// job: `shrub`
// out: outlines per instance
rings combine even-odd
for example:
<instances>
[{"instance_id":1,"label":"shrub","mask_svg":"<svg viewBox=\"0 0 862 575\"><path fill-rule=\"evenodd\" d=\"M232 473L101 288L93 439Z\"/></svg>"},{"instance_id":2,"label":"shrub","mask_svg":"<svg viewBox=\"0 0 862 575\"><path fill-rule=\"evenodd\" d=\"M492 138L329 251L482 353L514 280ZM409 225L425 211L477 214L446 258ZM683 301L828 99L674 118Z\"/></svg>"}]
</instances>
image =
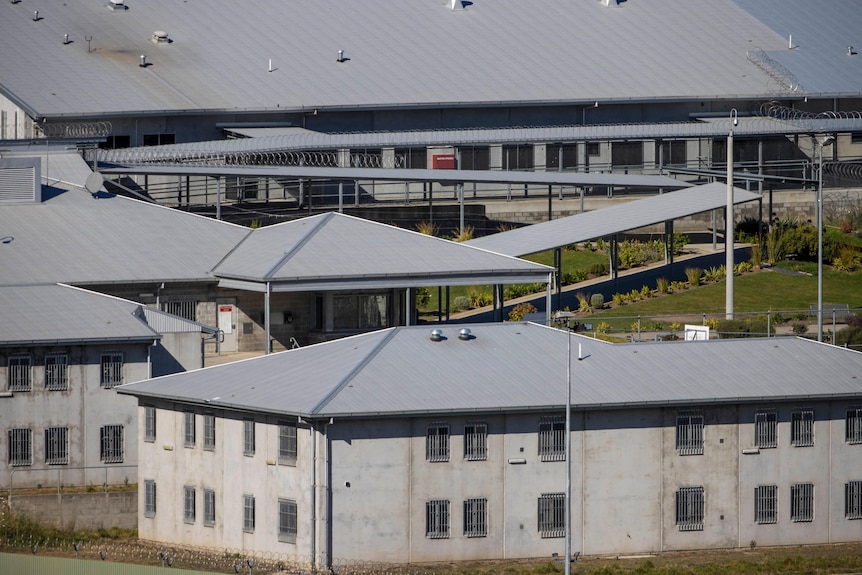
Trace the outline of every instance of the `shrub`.
<instances>
[{"instance_id":1,"label":"shrub","mask_svg":"<svg viewBox=\"0 0 862 575\"><path fill-rule=\"evenodd\" d=\"M590 275L597 276L607 275L609 272L609 264L605 262L597 262L590 265L589 270Z\"/></svg>"},{"instance_id":2,"label":"shrub","mask_svg":"<svg viewBox=\"0 0 862 575\"><path fill-rule=\"evenodd\" d=\"M838 256L833 259L832 264L836 270L846 272L853 271L860 261L860 254L850 247L842 247Z\"/></svg>"},{"instance_id":3,"label":"shrub","mask_svg":"<svg viewBox=\"0 0 862 575\"><path fill-rule=\"evenodd\" d=\"M592 308L596 309L600 309L604 307L604 296L599 293L595 294L592 294L590 298L590 304Z\"/></svg>"},{"instance_id":4,"label":"shrub","mask_svg":"<svg viewBox=\"0 0 862 575\"><path fill-rule=\"evenodd\" d=\"M669 293L670 289L670 282L665 278L658 278L656 281L656 289L659 294L665 294Z\"/></svg>"},{"instance_id":5,"label":"shrub","mask_svg":"<svg viewBox=\"0 0 862 575\"><path fill-rule=\"evenodd\" d=\"M597 251L604 251L604 245L605 243L603 238L598 238L596 241L596 247Z\"/></svg>"},{"instance_id":6,"label":"shrub","mask_svg":"<svg viewBox=\"0 0 862 575\"><path fill-rule=\"evenodd\" d=\"M758 269L762 266L763 250L764 248L762 239L758 236L755 240L755 242L751 249L750 256L750 263L754 269Z\"/></svg>"},{"instance_id":7,"label":"shrub","mask_svg":"<svg viewBox=\"0 0 862 575\"><path fill-rule=\"evenodd\" d=\"M430 301L431 295L429 288L425 287L421 287L416 289L416 303L419 308L423 308L427 307Z\"/></svg>"},{"instance_id":8,"label":"shrub","mask_svg":"<svg viewBox=\"0 0 862 575\"><path fill-rule=\"evenodd\" d=\"M717 330L719 326L719 319L715 318L711 318L707 320L706 319L705 325L711 329L712 330Z\"/></svg>"},{"instance_id":9,"label":"shrub","mask_svg":"<svg viewBox=\"0 0 862 575\"><path fill-rule=\"evenodd\" d=\"M679 281L672 281L671 284L671 290L674 291L680 291L685 289L688 287L686 283L687 282Z\"/></svg>"},{"instance_id":10,"label":"shrub","mask_svg":"<svg viewBox=\"0 0 862 575\"><path fill-rule=\"evenodd\" d=\"M793 323L791 329L792 333L799 335L808 332L808 326L803 323Z\"/></svg>"},{"instance_id":11,"label":"shrub","mask_svg":"<svg viewBox=\"0 0 862 575\"><path fill-rule=\"evenodd\" d=\"M588 279L588 275L586 271L581 269L577 269L571 272L563 272L562 279L562 283L565 285L569 285L582 282Z\"/></svg>"},{"instance_id":12,"label":"shrub","mask_svg":"<svg viewBox=\"0 0 862 575\"><path fill-rule=\"evenodd\" d=\"M585 243L584 241L584 249L588 251L593 251L593 246L591 242L590 241L586 241Z\"/></svg>"},{"instance_id":13,"label":"shrub","mask_svg":"<svg viewBox=\"0 0 862 575\"><path fill-rule=\"evenodd\" d=\"M464 296L458 296L454 298L452 305L455 311L465 310L470 308L470 301L468 297Z\"/></svg>"},{"instance_id":14,"label":"shrub","mask_svg":"<svg viewBox=\"0 0 862 575\"><path fill-rule=\"evenodd\" d=\"M421 221L416 226L416 230L420 233L425 235L434 236L438 236L439 229L437 225L429 222Z\"/></svg>"},{"instance_id":15,"label":"shrub","mask_svg":"<svg viewBox=\"0 0 862 575\"><path fill-rule=\"evenodd\" d=\"M588 313L592 311L588 294L584 294L583 292L578 292L576 295L579 305L578 311L581 312Z\"/></svg>"},{"instance_id":16,"label":"shrub","mask_svg":"<svg viewBox=\"0 0 862 575\"><path fill-rule=\"evenodd\" d=\"M734 266L734 275L741 275L751 271L753 266L750 262L740 262Z\"/></svg>"},{"instance_id":17,"label":"shrub","mask_svg":"<svg viewBox=\"0 0 862 575\"><path fill-rule=\"evenodd\" d=\"M526 302L515 305L509 313L509 321L522 321L527 314L534 313L538 311L532 304Z\"/></svg>"},{"instance_id":18,"label":"shrub","mask_svg":"<svg viewBox=\"0 0 862 575\"><path fill-rule=\"evenodd\" d=\"M492 294L475 287L471 287L468 291L467 297L469 298L471 307L474 308L483 307L491 304L493 300Z\"/></svg>"},{"instance_id":19,"label":"shrub","mask_svg":"<svg viewBox=\"0 0 862 575\"><path fill-rule=\"evenodd\" d=\"M690 240L688 236L684 234L679 232L675 232L673 236L673 251L674 255L678 255L682 254L685 247L689 242Z\"/></svg>"},{"instance_id":20,"label":"shrub","mask_svg":"<svg viewBox=\"0 0 862 575\"><path fill-rule=\"evenodd\" d=\"M834 338L834 343L839 346L862 345L862 326L853 326L849 325L845 328L837 331Z\"/></svg>"},{"instance_id":21,"label":"shrub","mask_svg":"<svg viewBox=\"0 0 862 575\"><path fill-rule=\"evenodd\" d=\"M467 241L473 238L475 232L475 228L469 225L465 225L463 229L454 229L452 232L454 241L458 242L462 242Z\"/></svg>"},{"instance_id":22,"label":"shrub","mask_svg":"<svg viewBox=\"0 0 862 575\"><path fill-rule=\"evenodd\" d=\"M603 321L598 323L595 327L597 332L603 334L608 332L610 328L611 327L609 323Z\"/></svg>"},{"instance_id":23,"label":"shrub","mask_svg":"<svg viewBox=\"0 0 862 575\"><path fill-rule=\"evenodd\" d=\"M632 289L632 290L629 294L629 300L633 302L638 302L641 298L641 293L640 291L636 289Z\"/></svg>"},{"instance_id":24,"label":"shrub","mask_svg":"<svg viewBox=\"0 0 862 575\"><path fill-rule=\"evenodd\" d=\"M689 285L693 287L699 286L701 281L702 271L700 268L694 267L685 267L685 272Z\"/></svg>"},{"instance_id":25,"label":"shrub","mask_svg":"<svg viewBox=\"0 0 862 575\"><path fill-rule=\"evenodd\" d=\"M719 337L723 339L732 338L741 338L765 336L767 332L766 322L759 319L745 318L747 319L718 320L714 320L717 324L715 330L719 332Z\"/></svg>"},{"instance_id":26,"label":"shrub","mask_svg":"<svg viewBox=\"0 0 862 575\"><path fill-rule=\"evenodd\" d=\"M625 294L618 293L614 293L616 294L613 294L612 298L614 305L621 306L625 304L627 300Z\"/></svg>"},{"instance_id":27,"label":"shrub","mask_svg":"<svg viewBox=\"0 0 862 575\"><path fill-rule=\"evenodd\" d=\"M669 327L669 329L673 332L679 331L682 329L682 325L678 322L672 322Z\"/></svg>"},{"instance_id":28,"label":"shrub","mask_svg":"<svg viewBox=\"0 0 862 575\"><path fill-rule=\"evenodd\" d=\"M643 299L647 299L651 297L652 297L652 290L647 286L645 285L641 287L640 293L640 297Z\"/></svg>"}]
</instances>

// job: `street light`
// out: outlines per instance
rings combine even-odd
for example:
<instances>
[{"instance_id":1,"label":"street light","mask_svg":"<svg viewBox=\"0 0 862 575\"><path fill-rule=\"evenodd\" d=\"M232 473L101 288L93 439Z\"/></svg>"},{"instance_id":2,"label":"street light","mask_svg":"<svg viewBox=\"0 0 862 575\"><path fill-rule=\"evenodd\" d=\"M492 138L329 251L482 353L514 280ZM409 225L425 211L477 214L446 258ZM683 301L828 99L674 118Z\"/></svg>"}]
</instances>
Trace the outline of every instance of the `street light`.
<instances>
[{"instance_id":1,"label":"street light","mask_svg":"<svg viewBox=\"0 0 862 575\"><path fill-rule=\"evenodd\" d=\"M816 222L818 233L818 258L817 262L818 270L817 320L817 341L822 343L823 337L823 286L822 282L823 252L823 224L822 220L823 202L823 191L822 187L823 171L823 150L824 146L830 145L835 138L828 134L817 139L819 151L818 168L818 183L816 203Z\"/></svg>"},{"instance_id":2,"label":"street light","mask_svg":"<svg viewBox=\"0 0 862 575\"><path fill-rule=\"evenodd\" d=\"M567 323L567 394L565 424L566 428L565 443L566 481L565 500L565 531L566 535L565 548L565 560L564 575L571 575L572 540L571 527L571 413L571 391L572 387L571 358L571 339L572 333L570 328ZM584 359L581 352L581 345L579 342L578 347L578 360L580 361Z\"/></svg>"},{"instance_id":3,"label":"street light","mask_svg":"<svg viewBox=\"0 0 862 575\"><path fill-rule=\"evenodd\" d=\"M730 112L731 126L728 133L727 142L727 201L725 222L726 262L726 319L731 320L734 316L734 233L733 170L733 128L738 125L738 116L737 111L734 107Z\"/></svg>"}]
</instances>

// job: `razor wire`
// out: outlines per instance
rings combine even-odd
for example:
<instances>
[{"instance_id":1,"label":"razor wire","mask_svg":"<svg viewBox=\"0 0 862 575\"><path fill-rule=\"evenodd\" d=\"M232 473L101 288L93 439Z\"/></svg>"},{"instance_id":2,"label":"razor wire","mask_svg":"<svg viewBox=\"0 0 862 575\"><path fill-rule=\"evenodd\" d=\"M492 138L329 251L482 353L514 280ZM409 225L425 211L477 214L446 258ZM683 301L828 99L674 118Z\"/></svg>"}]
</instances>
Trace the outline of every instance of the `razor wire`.
<instances>
[{"instance_id":1,"label":"razor wire","mask_svg":"<svg viewBox=\"0 0 862 575\"><path fill-rule=\"evenodd\" d=\"M803 88L793 73L782 64L773 59L764 50L749 50L746 54L747 59L754 65L783 87L785 92L794 93L804 92Z\"/></svg>"},{"instance_id":2,"label":"razor wire","mask_svg":"<svg viewBox=\"0 0 862 575\"><path fill-rule=\"evenodd\" d=\"M95 121L93 122L56 123L40 122L35 124L36 129L46 138L104 138L110 135L112 131L112 123L105 121Z\"/></svg>"},{"instance_id":3,"label":"razor wire","mask_svg":"<svg viewBox=\"0 0 862 575\"><path fill-rule=\"evenodd\" d=\"M787 121L814 120L862 120L862 112L858 111L838 111L810 112L789 107L778 102L770 101L761 105L760 112L761 116Z\"/></svg>"}]
</instances>

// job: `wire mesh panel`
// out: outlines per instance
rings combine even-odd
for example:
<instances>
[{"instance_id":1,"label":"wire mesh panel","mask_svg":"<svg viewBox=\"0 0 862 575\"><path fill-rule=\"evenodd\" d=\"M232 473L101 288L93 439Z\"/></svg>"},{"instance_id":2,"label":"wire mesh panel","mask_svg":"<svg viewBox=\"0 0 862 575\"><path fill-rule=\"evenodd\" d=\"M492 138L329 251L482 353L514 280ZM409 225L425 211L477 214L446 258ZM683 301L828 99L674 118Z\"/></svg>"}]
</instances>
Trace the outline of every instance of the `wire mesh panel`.
<instances>
[{"instance_id":1,"label":"wire mesh panel","mask_svg":"<svg viewBox=\"0 0 862 575\"><path fill-rule=\"evenodd\" d=\"M296 501L288 499L279 499L279 523L278 540L282 542L295 543L297 535L297 505Z\"/></svg>"},{"instance_id":2,"label":"wire mesh panel","mask_svg":"<svg viewBox=\"0 0 862 575\"><path fill-rule=\"evenodd\" d=\"M101 428L100 433L100 458L103 463L123 463L123 425L109 425Z\"/></svg>"},{"instance_id":3,"label":"wire mesh panel","mask_svg":"<svg viewBox=\"0 0 862 575\"><path fill-rule=\"evenodd\" d=\"M100 382L102 387L106 388L110 388L123 383L123 357L122 353L106 353L101 355L101 378Z\"/></svg>"},{"instance_id":4,"label":"wire mesh panel","mask_svg":"<svg viewBox=\"0 0 862 575\"><path fill-rule=\"evenodd\" d=\"M280 464L295 465L297 458L297 427L295 422L281 422L279 425L279 450L278 461Z\"/></svg>"},{"instance_id":5,"label":"wire mesh panel","mask_svg":"<svg viewBox=\"0 0 862 575\"><path fill-rule=\"evenodd\" d=\"M194 486L184 486L183 491L183 519L185 523L192 524L195 522L196 516L196 491Z\"/></svg>"},{"instance_id":6,"label":"wire mesh panel","mask_svg":"<svg viewBox=\"0 0 862 575\"><path fill-rule=\"evenodd\" d=\"M144 502L144 513L145 517L151 517L155 516L156 510L156 484L154 480L144 480L144 493L145 497Z\"/></svg>"}]
</instances>

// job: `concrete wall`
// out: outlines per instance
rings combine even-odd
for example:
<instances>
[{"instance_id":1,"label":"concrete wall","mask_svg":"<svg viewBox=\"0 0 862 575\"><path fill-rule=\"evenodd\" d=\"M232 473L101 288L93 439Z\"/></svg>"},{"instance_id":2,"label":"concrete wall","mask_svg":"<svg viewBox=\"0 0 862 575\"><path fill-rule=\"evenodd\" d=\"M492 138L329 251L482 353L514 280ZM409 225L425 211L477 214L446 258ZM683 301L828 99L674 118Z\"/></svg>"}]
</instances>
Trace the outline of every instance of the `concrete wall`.
<instances>
[{"instance_id":1,"label":"concrete wall","mask_svg":"<svg viewBox=\"0 0 862 575\"><path fill-rule=\"evenodd\" d=\"M137 491L97 492L90 493L73 493L37 495L13 495L10 508L13 513L23 515L42 525L70 531L85 529L91 530L117 528L133 530L137 528Z\"/></svg>"}]
</instances>

